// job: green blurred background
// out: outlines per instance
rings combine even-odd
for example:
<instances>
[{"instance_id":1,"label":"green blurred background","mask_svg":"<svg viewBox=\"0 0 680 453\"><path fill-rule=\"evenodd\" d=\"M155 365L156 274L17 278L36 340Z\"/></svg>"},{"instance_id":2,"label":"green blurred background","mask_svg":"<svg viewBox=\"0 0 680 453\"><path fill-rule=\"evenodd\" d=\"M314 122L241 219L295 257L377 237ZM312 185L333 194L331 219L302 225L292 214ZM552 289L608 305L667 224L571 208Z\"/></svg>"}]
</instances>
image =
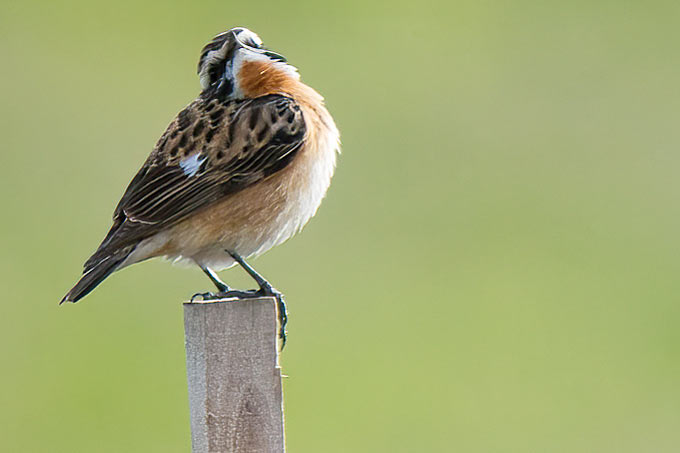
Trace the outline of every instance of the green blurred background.
<instances>
[{"instance_id":1,"label":"green blurred background","mask_svg":"<svg viewBox=\"0 0 680 453\"><path fill-rule=\"evenodd\" d=\"M217 33L236 25L248 26L300 69L303 79L322 93L342 132L344 150L328 198L303 234L252 263L287 295L291 315L289 344L283 356L288 449L292 452L675 452L680 450L680 266L679 149L680 7L677 2L588 1L250 2L5 2L0 11L1 244L0 275L4 300L0 307L0 450L10 452L187 452L190 447L181 300L211 286L201 272L153 261L117 273L80 304L57 307L57 303L78 277L83 263L106 233L116 201L168 123L199 92L195 68L200 48ZM241 288L252 283L236 268L221 275Z\"/></svg>"}]
</instances>

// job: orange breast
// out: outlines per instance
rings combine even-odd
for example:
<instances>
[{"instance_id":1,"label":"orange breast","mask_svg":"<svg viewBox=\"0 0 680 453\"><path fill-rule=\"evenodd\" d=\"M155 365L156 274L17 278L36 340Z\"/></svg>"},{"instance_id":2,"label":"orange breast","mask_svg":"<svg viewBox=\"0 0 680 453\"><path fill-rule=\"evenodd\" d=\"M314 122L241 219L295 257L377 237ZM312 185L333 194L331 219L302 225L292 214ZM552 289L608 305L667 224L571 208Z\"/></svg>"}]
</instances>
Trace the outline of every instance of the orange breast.
<instances>
[{"instance_id":1,"label":"orange breast","mask_svg":"<svg viewBox=\"0 0 680 453\"><path fill-rule=\"evenodd\" d=\"M245 97L249 97L253 98L269 94L284 93L292 94L297 90L297 86L300 82L285 71L276 67L273 63L266 61L247 61L242 64L238 74L240 87Z\"/></svg>"}]
</instances>

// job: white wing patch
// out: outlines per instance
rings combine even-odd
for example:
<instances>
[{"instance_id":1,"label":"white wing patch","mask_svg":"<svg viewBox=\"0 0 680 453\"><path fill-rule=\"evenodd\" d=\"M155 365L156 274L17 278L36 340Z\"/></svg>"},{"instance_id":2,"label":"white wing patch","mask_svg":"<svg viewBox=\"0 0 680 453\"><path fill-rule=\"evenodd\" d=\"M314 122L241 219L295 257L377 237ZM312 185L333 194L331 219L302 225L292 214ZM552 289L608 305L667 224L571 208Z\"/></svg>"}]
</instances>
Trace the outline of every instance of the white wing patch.
<instances>
[{"instance_id":1,"label":"white wing patch","mask_svg":"<svg viewBox=\"0 0 680 453\"><path fill-rule=\"evenodd\" d=\"M190 177L195 175L198 171L202 163L205 161L206 157L203 157L198 153L191 156L184 158L179 164L185 174Z\"/></svg>"}]
</instances>

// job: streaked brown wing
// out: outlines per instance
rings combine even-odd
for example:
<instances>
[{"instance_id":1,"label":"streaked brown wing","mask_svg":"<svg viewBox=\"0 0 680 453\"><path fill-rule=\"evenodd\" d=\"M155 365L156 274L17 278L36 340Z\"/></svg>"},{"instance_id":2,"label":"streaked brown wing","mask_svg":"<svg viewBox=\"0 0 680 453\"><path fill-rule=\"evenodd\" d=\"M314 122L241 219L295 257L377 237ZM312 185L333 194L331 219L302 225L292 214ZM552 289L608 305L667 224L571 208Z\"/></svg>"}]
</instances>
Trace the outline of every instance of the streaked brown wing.
<instances>
[{"instance_id":1,"label":"streaked brown wing","mask_svg":"<svg viewBox=\"0 0 680 453\"><path fill-rule=\"evenodd\" d=\"M231 101L224 103L199 99L182 111L169 127L144 165L131 182L114 212L114 225L94 256L86 263L95 262L100 253L132 244L184 219L191 214L249 186L286 167L303 145L306 129L302 113L293 99L278 95L270 95L252 100Z\"/></svg>"}]
</instances>

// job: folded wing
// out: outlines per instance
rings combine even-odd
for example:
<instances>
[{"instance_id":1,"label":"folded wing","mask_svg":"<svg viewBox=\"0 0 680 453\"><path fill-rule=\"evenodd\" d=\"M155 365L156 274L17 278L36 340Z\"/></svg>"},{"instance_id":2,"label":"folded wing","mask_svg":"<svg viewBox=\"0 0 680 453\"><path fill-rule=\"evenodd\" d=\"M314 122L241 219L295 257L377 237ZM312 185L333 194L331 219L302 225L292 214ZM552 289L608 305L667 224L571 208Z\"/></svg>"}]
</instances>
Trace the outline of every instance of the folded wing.
<instances>
[{"instance_id":1,"label":"folded wing","mask_svg":"<svg viewBox=\"0 0 680 453\"><path fill-rule=\"evenodd\" d=\"M158 142L157 146L129 185L114 213L114 224L97 251L85 264L85 272L118 250L127 248L209 206L285 168L304 144L306 129L302 111L292 99L278 95L269 95L257 99L223 102L198 99L179 114Z\"/></svg>"}]
</instances>

